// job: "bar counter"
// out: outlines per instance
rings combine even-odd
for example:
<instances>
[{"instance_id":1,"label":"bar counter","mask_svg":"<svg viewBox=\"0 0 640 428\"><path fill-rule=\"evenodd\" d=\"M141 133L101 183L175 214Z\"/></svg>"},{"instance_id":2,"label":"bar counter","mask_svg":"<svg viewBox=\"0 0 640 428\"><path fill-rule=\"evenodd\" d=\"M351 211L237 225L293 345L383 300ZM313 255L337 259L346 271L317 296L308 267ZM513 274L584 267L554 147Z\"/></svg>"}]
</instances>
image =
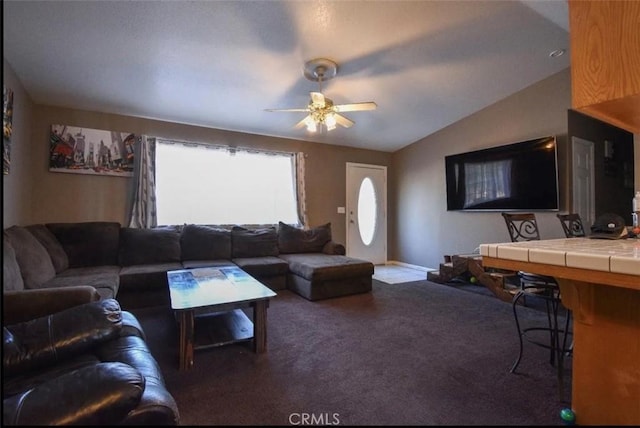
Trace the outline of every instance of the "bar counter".
<instances>
[{"instance_id":1,"label":"bar counter","mask_svg":"<svg viewBox=\"0 0 640 428\"><path fill-rule=\"evenodd\" d=\"M625 239L617 240L578 238L566 238L534 241L487 244L480 245L483 267L532 272L555 277L560 287L563 305L572 311L573 319L572 408L576 415L576 425L640 425L640 239Z\"/></svg>"}]
</instances>

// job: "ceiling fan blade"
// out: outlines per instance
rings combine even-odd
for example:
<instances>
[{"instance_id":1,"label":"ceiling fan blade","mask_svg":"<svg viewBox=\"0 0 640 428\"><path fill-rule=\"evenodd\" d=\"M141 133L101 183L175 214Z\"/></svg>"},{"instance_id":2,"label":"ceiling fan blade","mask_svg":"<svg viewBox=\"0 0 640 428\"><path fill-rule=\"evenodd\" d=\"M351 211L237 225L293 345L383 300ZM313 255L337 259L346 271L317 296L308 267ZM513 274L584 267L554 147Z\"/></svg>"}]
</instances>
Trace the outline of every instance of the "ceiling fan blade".
<instances>
[{"instance_id":1,"label":"ceiling fan blade","mask_svg":"<svg viewBox=\"0 0 640 428\"><path fill-rule=\"evenodd\" d=\"M294 126L294 128L301 128L306 126L306 121L310 116L311 115L307 115Z\"/></svg>"},{"instance_id":2,"label":"ceiling fan blade","mask_svg":"<svg viewBox=\"0 0 640 428\"><path fill-rule=\"evenodd\" d=\"M307 112L310 110L307 108L291 108L289 109L265 109L265 111L272 112Z\"/></svg>"},{"instance_id":3,"label":"ceiling fan blade","mask_svg":"<svg viewBox=\"0 0 640 428\"><path fill-rule=\"evenodd\" d=\"M340 112L353 111L357 111L374 110L377 108L377 104L374 102L360 102L362 103L343 104L334 106L335 111Z\"/></svg>"},{"instance_id":4,"label":"ceiling fan blade","mask_svg":"<svg viewBox=\"0 0 640 428\"><path fill-rule=\"evenodd\" d=\"M324 108L326 103L325 98L323 94L319 92L312 92L310 93L312 104L313 106L317 108Z\"/></svg>"},{"instance_id":5,"label":"ceiling fan blade","mask_svg":"<svg viewBox=\"0 0 640 428\"><path fill-rule=\"evenodd\" d=\"M346 128L349 128L355 124L356 123L347 118L339 114L335 113L334 114L334 118L335 116L336 123Z\"/></svg>"}]
</instances>

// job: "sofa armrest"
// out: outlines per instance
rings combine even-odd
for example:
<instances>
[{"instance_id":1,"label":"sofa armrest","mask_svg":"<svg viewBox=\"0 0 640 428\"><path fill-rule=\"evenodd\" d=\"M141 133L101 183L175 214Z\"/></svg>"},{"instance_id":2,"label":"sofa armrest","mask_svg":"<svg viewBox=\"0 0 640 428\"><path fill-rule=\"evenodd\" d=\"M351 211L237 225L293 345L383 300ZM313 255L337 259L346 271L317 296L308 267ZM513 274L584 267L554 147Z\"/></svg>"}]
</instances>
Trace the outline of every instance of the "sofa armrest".
<instances>
[{"instance_id":1,"label":"sofa armrest","mask_svg":"<svg viewBox=\"0 0 640 428\"><path fill-rule=\"evenodd\" d=\"M115 299L105 299L99 301L77 306L47 316L16 324L3 326L3 369L5 374L12 375L25 373L31 370L53 365L80 353L85 352L97 344L118 336L122 327L122 318L120 306Z\"/></svg>"},{"instance_id":2,"label":"sofa armrest","mask_svg":"<svg viewBox=\"0 0 640 428\"><path fill-rule=\"evenodd\" d=\"M323 248L322 252L326 254L333 255L344 255L346 254L346 250L344 246L343 245L333 241L328 241L323 247Z\"/></svg>"},{"instance_id":3,"label":"sofa armrest","mask_svg":"<svg viewBox=\"0 0 640 428\"><path fill-rule=\"evenodd\" d=\"M26 425L30 426L41 425L117 425L138 405L145 387L145 380L137 370L126 364L118 362L105 362L84 367L51 379L29 390L7 398L3 397L3 425Z\"/></svg>"},{"instance_id":4,"label":"sofa armrest","mask_svg":"<svg viewBox=\"0 0 640 428\"><path fill-rule=\"evenodd\" d=\"M71 286L67 287L34 289L15 291L7 291L3 292L3 325L9 325L18 323L52 314L79 305L95 301L100 300L100 295L94 287L90 286Z\"/></svg>"}]
</instances>

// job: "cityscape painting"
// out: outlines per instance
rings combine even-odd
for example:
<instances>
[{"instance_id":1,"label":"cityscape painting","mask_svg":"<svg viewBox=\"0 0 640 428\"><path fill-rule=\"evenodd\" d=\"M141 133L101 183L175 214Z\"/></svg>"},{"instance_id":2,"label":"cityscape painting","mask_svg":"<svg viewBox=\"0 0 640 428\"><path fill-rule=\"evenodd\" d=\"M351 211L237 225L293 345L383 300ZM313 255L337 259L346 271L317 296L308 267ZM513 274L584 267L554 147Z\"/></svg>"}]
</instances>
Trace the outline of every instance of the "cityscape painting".
<instances>
[{"instance_id":1,"label":"cityscape painting","mask_svg":"<svg viewBox=\"0 0 640 428\"><path fill-rule=\"evenodd\" d=\"M57 172L128 177L133 175L135 135L131 133L100 130L62 125L51 125L50 140L50 152L49 171Z\"/></svg>"},{"instance_id":2,"label":"cityscape painting","mask_svg":"<svg viewBox=\"0 0 640 428\"><path fill-rule=\"evenodd\" d=\"M12 90L3 86L3 174L6 175L10 173L10 160L11 142L12 126L13 104L13 94Z\"/></svg>"}]
</instances>

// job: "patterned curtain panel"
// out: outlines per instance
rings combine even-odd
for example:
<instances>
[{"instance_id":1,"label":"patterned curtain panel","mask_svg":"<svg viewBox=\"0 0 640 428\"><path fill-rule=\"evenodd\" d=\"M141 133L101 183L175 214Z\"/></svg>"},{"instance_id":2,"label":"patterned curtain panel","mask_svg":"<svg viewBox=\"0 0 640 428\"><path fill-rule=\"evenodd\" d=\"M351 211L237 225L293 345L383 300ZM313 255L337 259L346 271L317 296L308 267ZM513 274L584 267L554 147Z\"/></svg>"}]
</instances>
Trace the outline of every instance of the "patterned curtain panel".
<instances>
[{"instance_id":1,"label":"patterned curtain panel","mask_svg":"<svg viewBox=\"0 0 640 428\"><path fill-rule=\"evenodd\" d=\"M297 152L294 159L296 175L296 184L297 208L299 220L302 225L305 229L308 228L308 221L306 203L305 171L305 154L302 152Z\"/></svg>"},{"instance_id":2,"label":"patterned curtain panel","mask_svg":"<svg viewBox=\"0 0 640 428\"><path fill-rule=\"evenodd\" d=\"M156 192L155 177L155 160L156 140L152 137L143 136L138 139L135 149L135 153L134 176L132 182L133 189L129 222L129 227L142 228L151 228L157 226Z\"/></svg>"}]
</instances>

